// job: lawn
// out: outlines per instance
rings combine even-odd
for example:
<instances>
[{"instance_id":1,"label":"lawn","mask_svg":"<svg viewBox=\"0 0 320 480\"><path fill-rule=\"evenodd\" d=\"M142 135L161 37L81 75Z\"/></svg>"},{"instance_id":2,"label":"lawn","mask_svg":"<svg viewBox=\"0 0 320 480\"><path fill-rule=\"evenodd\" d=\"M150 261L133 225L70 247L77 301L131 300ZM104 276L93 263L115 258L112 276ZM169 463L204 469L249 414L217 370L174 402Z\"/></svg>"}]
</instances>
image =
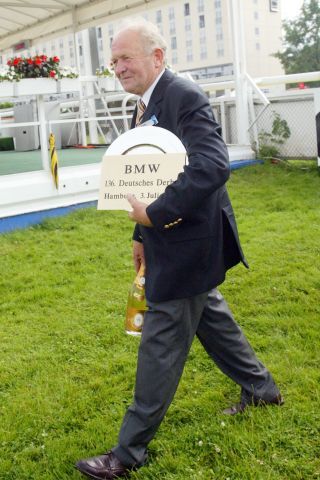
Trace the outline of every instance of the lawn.
<instances>
[{"instance_id":1,"label":"lawn","mask_svg":"<svg viewBox=\"0 0 320 480\"><path fill-rule=\"evenodd\" d=\"M307 170L293 164L257 165L233 172L228 185L236 214L242 243L251 268L237 267L230 271L221 290L260 358L271 370L286 400L284 407L253 408L240 416L228 418L220 412L239 398L239 389L216 368L195 339L177 394L155 439L151 444L148 465L131 476L137 480L293 480L320 479L320 369L319 291L320 287L320 179L315 165ZM127 292L134 275L131 259L131 224L125 213L97 211L90 207L63 217L49 220L35 227L0 236L1 275L0 342L0 480L80 480L82 476L72 467L77 459L102 453L115 444L122 417L132 398L138 339L124 334L124 316Z\"/></svg>"}]
</instances>

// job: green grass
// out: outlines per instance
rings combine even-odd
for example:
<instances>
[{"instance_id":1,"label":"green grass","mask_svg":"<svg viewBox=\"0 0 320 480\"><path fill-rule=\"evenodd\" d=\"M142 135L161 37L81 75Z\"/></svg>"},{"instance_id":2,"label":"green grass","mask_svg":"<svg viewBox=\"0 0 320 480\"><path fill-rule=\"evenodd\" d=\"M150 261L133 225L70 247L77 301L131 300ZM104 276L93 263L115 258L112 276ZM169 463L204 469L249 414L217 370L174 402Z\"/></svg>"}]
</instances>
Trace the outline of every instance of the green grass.
<instances>
[{"instance_id":1,"label":"green grass","mask_svg":"<svg viewBox=\"0 0 320 480\"><path fill-rule=\"evenodd\" d=\"M305 171L293 166L265 164L234 171L228 188L237 215L242 244L251 267L248 271L240 265L233 269L221 289L259 357L271 370L286 400L285 406L250 409L244 415L231 418L222 416L221 410L238 399L240 389L215 368L195 339L175 400L151 445L148 465L131 476L138 480L214 480L300 480L320 478L320 393L319 265L320 261L320 178L315 167ZM131 262L131 225L125 213L99 212L92 208L74 212L68 216L49 220L36 227L0 236L1 288L0 325L0 480L81 480L73 465L77 459L101 453L115 444L122 417L132 398L138 339L124 335L124 315L127 293L134 274Z\"/></svg>"}]
</instances>

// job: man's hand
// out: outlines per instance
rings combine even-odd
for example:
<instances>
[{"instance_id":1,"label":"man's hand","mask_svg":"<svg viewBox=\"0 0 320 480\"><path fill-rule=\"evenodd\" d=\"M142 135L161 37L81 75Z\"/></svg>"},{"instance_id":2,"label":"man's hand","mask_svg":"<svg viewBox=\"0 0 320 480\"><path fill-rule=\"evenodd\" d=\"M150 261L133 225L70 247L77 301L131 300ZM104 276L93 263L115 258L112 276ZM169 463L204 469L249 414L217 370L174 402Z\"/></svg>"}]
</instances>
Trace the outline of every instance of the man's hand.
<instances>
[{"instance_id":1,"label":"man's hand","mask_svg":"<svg viewBox=\"0 0 320 480\"><path fill-rule=\"evenodd\" d=\"M127 194L127 199L131 206L133 210L128 214L130 219L141 225L148 227L152 227L152 224L146 212L147 204L144 203L137 200L135 196L132 194Z\"/></svg>"},{"instance_id":2,"label":"man's hand","mask_svg":"<svg viewBox=\"0 0 320 480\"><path fill-rule=\"evenodd\" d=\"M138 272L140 268L141 264L145 266L144 248L143 243L141 243L137 241L134 240L133 243L133 259L134 265L136 272Z\"/></svg>"}]
</instances>

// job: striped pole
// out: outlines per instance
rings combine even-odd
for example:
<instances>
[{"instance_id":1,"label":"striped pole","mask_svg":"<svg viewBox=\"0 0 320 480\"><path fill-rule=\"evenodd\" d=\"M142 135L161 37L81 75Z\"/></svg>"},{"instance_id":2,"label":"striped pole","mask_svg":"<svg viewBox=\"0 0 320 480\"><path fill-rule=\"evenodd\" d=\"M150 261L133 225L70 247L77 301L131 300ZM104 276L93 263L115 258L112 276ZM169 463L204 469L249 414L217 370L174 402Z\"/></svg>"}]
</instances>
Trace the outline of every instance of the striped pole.
<instances>
[{"instance_id":1,"label":"striped pole","mask_svg":"<svg viewBox=\"0 0 320 480\"><path fill-rule=\"evenodd\" d=\"M51 166L51 170L54 182L57 189L58 189L59 185L58 184L58 159L55 147L55 138L53 134L51 133L49 138L50 152Z\"/></svg>"}]
</instances>

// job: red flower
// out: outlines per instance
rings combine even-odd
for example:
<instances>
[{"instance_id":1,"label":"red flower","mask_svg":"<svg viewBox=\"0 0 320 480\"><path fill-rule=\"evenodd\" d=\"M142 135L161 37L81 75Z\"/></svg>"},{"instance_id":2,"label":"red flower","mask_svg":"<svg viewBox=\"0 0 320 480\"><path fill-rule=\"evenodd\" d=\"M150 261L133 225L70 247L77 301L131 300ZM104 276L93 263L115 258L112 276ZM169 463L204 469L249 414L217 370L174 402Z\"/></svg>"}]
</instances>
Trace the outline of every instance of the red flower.
<instances>
[{"instance_id":1,"label":"red flower","mask_svg":"<svg viewBox=\"0 0 320 480\"><path fill-rule=\"evenodd\" d=\"M8 60L7 63L8 66L11 66L12 64L11 60Z\"/></svg>"},{"instance_id":2,"label":"red flower","mask_svg":"<svg viewBox=\"0 0 320 480\"><path fill-rule=\"evenodd\" d=\"M60 61L59 57L55 56L54 56L52 60L53 60L54 63L59 63Z\"/></svg>"},{"instance_id":3,"label":"red flower","mask_svg":"<svg viewBox=\"0 0 320 480\"><path fill-rule=\"evenodd\" d=\"M41 65L42 63L42 61L40 57L36 57L34 61L34 64L37 65Z\"/></svg>"},{"instance_id":4,"label":"red flower","mask_svg":"<svg viewBox=\"0 0 320 480\"><path fill-rule=\"evenodd\" d=\"M28 64L31 65L33 64L33 60L30 58L28 58L27 61Z\"/></svg>"},{"instance_id":5,"label":"red flower","mask_svg":"<svg viewBox=\"0 0 320 480\"><path fill-rule=\"evenodd\" d=\"M45 55L41 55L41 57L40 57L42 61L46 61L48 57Z\"/></svg>"},{"instance_id":6,"label":"red flower","mask_svg":"<svg viewBox=\"0 0 320 480\"><path fill-rule=\"evenodd\" d=\"M15 57L13 60L13 65L17 65L21 62L21 58L19 57Z\"/></svg>"},{"instance_id":7,"label":"red flower","mask_svg":"<svg viewBox=\"0 0 320 480\"><path fill-rule=\"evenodd\" d=\"M56 72L53 70L49 72L49 76L52 78L56 76Z\"/></svg>"}]
</instances>

